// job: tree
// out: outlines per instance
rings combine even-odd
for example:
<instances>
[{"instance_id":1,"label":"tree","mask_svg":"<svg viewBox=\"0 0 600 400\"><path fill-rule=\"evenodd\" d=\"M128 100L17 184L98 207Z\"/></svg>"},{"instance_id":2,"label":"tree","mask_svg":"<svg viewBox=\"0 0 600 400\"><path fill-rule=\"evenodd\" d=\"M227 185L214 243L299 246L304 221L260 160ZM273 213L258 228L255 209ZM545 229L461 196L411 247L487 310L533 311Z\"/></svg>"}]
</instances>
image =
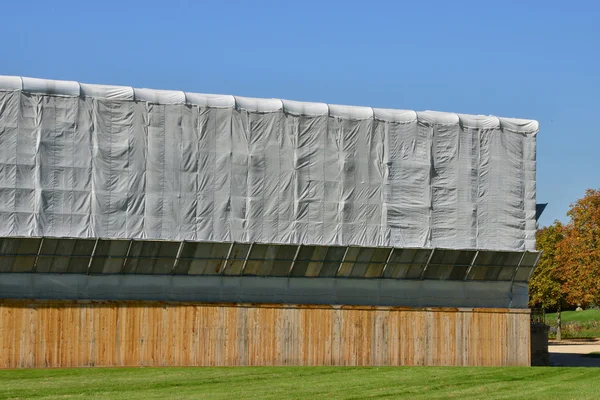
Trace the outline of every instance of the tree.
<instances>
[{"instance_id":1,"label":"tree","mask_svg":"<svg viewBox=\"0 0 600 400\"><path fill-rule=\"evenodd\" d=\"M560 221L555 221L552 225L542 228L537 231L536 237L537 249L542 252L541 256L536 269L529 283L530 303L531 306L538 306L546 309L557 307L563 298L562 291L562 281L556 255L557 251L557 246L564 236L563 232L564 228Z\"/></svg>"},{"instance_id":2,"label":"tree","mask_svg":"<svg viewBox=\"0 0 600 400\"><path fill-rule=\"evenodd\" d=\"M561 330L560 313L565 304L566 299L563 293L563 286L564 280L562 276L563 271L560 267L557 258L558 245L564 239L564 227L559 221L555 221L552 225L542 228L537 231L536 237L537 249L542 252L541 256L536 269L529 283L530 306L538 306L545 309L552 308L557 308L557 340L561 340Z\"/></svg>"},{"instance_id":3,"label":"tree","mask_svg":"<svg viewBox=\"0 0 600 400\"><path fill-rule=\"evenodd\" d=\"M533 277L530 282L530 305L535 306L540 306L544 308L557 308L557 339L560 340L560 311L564 306L579 304L583 306L600 303L600 190L588 189L584 197L572 204L567 214L570 219L569 223L564 226L556 220L551 226L537 230L537 248L543 252Z\"/></svg>"},{"instance_id":4,"label":"tree","mask_svg":"<svg viewBox=\"0 0 600 400\"><path fill-rule=\"evenodd\" d=\"M567 214L570 218L570 223L564 228L564 237L557 246L557 261L560 267L560 274L563 278L563 293L567 301L572 304L580 304L584 306L600 303L600 190L588 189L584 197L573 204Z\"/></svg>"}]
</instances>

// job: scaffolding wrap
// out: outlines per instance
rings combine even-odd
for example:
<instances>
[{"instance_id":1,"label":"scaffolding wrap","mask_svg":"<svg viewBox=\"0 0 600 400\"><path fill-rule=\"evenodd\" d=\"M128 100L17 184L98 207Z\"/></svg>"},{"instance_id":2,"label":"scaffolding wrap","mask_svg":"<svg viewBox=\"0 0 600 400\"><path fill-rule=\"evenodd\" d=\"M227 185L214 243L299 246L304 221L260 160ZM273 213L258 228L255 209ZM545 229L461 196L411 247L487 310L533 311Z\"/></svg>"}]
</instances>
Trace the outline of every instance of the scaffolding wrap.
<instances>
[{"instance_id":1,"label":"scaffolding wrap","mask_svg":"<svg viewBox=\"0 0 600 400\"><path fill-rule=\"evenodd\" d=\"M390 110L287 101L84 84L17 77L0 77L0 237L52 237L56 238L165 240L171 242L235 242L257 251L267 244L290 245L285 257L294 257L299 245L357 247L435 248L523 252L535 250L535 138L539 127L535 121L445 113ZM341 264L333 274L363 274ZM181 248L169 247L169 252L191 253L188 243ZM249 272L256 268L250 260L240 267ZM174 268L185 268L185 256ZM275 263L277 271L292 267ZM435 273L429 267L421 274Z\"/></svg>"}]
</instances>

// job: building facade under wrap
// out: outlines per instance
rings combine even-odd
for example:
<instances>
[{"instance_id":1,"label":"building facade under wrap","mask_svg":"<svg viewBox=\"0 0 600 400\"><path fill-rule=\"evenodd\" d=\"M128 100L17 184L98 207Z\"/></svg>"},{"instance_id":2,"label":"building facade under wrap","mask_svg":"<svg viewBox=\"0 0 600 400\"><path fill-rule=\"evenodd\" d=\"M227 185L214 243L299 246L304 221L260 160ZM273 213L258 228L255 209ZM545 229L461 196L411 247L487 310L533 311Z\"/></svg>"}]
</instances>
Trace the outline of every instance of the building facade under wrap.
<instances>
[{"instance_id":1,"label":"building facade under wrap","mask_svg":"<svg viewBox=\"0 0 600 400\"><path fill-rule=\"evenodd\" d=\"M172 301L206 305L258 303L283 306L316 305L327 307L458 307L462 309L505 309L509 319L527 312L527 283L539 256L535 249L536 215L536 121L427 111L421 112L120 87L16 77L0 77L0 298L12 301ZM501 357L482 364L526 364L526 360ZM5 366L38 364L17 359L14 353ZM105 365L140 365L145 361L111 361ZM244 365L224 358L206 365ZM356 365L340 355L329 363ZM290 364L321 363L288 357ZM418 361L393 362L392 358L379 364L410 364ZM478 365L458 358L449 364ZM285 362L262 360L259 364L280 364ZM92 361L73 361L73 365L87 365ZM189 361L178 364L199 365L204 363Z\"/></svg>"}]
</instances>

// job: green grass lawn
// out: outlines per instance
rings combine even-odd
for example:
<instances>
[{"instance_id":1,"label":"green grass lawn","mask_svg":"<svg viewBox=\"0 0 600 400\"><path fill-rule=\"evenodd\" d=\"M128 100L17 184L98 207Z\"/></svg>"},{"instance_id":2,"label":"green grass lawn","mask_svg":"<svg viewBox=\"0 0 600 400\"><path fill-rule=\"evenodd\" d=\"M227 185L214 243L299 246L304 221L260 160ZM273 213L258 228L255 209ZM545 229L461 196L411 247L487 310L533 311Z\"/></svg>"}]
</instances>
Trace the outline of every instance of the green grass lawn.
<instances>
[{"instance_id":1,"label":"green grass lawn","mask_svg":"<svg viewBox=\"0 0 600 400\"><path fill-rule=\"evenodd\" d=\"M566 368L550 367L536 368L518 367L512 368L430 367L363 368L335 367L242 367L238 368L112 368L13 370L0 371L0 399L124 399L128 400L173 399L364 399L372 398L447 399L597 399L600 379L600 368Z\"/></svg>"},{"instance_id":2,"label":"green grass lawn","mask_svg":"<svg viewBox=\"0 0 600 400\"><path fill-rule=\"evenodd\" d=\"M563 311L561 314L561 321L564 323L577 321L578 322L596 321L600 321L600 310L596 309L590 309L577 312L578 311ZM556 313L547 313L546 316L546 320L548 324L556 324Z\"/></svg>"},{"instance_id":3,"label":"green grass lawn","mask_svg":"<svg viewBox=\"0 0 600 400\"><path fill-rule=\"evenodd\" d=\"M600 338L600 310L593 309L576 312L577 311L565 311L561 313L562 329L562 335L564 339L573 338ZM556 313L546 314L546 324L552 327L556 327ZM555 338L555 334L552 330L549 334L549 338Z\"/></svg>"}]
</instances>

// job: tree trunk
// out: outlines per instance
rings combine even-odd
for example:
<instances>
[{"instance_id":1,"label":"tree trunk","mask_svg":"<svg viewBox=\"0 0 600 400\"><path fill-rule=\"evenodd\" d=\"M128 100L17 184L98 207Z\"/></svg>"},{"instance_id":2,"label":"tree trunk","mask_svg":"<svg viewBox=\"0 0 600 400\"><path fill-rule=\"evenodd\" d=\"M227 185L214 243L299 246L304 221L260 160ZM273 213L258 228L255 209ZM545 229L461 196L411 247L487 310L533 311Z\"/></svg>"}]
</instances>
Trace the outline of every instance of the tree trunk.
<instances>
[{"instance_id":1,"label":"tree trunk","mask_svg":"<svg viewBox=\"0 0 600 400\"><path fill-rule=\"evenodd\" d=\"M561 341L562 340L561 325L561 308L559 304L557 311L557 322L556 339L557 341Z\"/></svg>"}]
</instances>

